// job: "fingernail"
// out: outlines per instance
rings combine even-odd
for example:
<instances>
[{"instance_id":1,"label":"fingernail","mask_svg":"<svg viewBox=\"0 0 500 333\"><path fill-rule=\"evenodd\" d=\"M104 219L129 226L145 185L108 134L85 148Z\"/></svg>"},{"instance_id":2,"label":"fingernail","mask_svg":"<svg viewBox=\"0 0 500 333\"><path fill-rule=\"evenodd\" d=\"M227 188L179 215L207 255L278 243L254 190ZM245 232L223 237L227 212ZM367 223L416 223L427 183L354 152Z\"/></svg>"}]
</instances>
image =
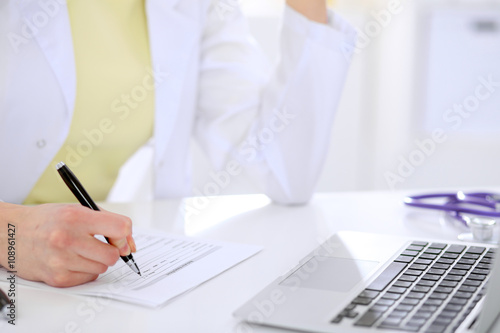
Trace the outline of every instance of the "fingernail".
<instances>
[{"instance_id":1,"label":"fingernail","mask_svg":"<svg viewBox=\"0 0 500 333\"><path fill-rule=\"evenodd\" d=\"M133 238L131 239L132 245L131 243L132 252L134 252L134 254L137 250L136 244L134 239Z\"/></svg>"}]
</instances>

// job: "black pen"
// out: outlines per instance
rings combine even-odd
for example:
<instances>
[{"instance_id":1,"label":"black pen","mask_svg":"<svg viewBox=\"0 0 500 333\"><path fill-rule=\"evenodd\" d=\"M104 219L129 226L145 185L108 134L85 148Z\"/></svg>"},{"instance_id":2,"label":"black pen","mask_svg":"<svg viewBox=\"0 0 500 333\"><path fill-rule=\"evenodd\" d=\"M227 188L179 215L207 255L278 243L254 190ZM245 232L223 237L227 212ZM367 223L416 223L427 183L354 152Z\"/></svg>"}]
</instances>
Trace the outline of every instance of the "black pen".
<instances>
[{"instance_id":1,"label":"black pen","mask_svg":"<svg viewBox=\"0 0 500 333\"><path fill-rule=\"evenodd\" d=\"M93 210L99 211L100 210L74 174L62 161L56 165L56 168L63 180L81 204ZM121 258L133 271L142 276L138 267L131 253L127 256L121 256ZM108 237L104 237L108 243L110 243Z\"/></svg>"}]
</instances>

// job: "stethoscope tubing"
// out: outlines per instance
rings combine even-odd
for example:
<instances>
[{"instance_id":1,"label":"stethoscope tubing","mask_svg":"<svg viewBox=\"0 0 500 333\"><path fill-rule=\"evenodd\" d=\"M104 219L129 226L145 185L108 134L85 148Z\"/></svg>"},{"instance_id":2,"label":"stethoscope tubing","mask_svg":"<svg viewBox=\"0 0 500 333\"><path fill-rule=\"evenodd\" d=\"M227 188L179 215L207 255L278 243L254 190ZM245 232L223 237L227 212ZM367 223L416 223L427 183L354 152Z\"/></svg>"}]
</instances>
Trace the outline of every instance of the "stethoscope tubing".
<instances>
[{"instance_id":1,"label":"stethoscope tubing","mask_svg":"<svg viewBox=\"0 0 500 333\"><path fill-rule=\"evenodd\" d=\"M446 193L426 194L413 196L409 196L404 199L404 203L409 206L420 208L439 210L454 214L454 215L467 214L496 218L500 218L500 211L496 211L500 204L500 194L480 192L472 193L456 192L458 193ZM443 204L434 204L423 202L423 200L432 199L436 199L438 198L447 199L448 201ZM493 211L485 211L462 206L465 204L471 204L489 208Z\"/></svg>"}]
</instances>

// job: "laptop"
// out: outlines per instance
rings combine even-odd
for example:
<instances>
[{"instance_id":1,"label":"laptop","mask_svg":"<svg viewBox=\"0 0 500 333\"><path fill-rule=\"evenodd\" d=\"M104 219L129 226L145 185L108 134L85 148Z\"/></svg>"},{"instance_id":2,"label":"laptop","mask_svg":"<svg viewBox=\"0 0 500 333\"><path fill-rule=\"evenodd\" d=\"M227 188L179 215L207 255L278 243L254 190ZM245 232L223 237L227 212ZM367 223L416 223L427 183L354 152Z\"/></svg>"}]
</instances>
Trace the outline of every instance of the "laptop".
<instances>
[{"instance_id":1,"label":"laptop","mask_svg":"<svg viewBox=\"0 0 500 333\"><path fill-rule=\"evenodd\" d=\"M495 257L496 246L471 243L403 238L399 237L346 231L335 234L299 262L295 268L277 279L236 311L233 315L247 323L275 327L304 332L334 332L339 333L360 332L424 332L435 333L468 332L481 333L490 332L500 312L500 256Z\"/></svg>"}]
</instances>

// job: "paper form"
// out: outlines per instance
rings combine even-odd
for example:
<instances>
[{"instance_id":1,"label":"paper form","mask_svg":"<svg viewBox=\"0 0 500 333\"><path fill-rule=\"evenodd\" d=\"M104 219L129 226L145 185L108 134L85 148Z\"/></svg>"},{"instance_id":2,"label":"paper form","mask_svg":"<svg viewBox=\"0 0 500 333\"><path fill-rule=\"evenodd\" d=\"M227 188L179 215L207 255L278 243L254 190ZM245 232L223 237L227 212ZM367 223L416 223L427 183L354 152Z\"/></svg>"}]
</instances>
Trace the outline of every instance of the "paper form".
<instances>
[{"instance_id":1,"label":"paper form","mask_svg":"<svg viewBox=\"0 0 500 333\"><path fill-rule=\"evenodd\" d=\"M152 307L158 306L212 278L217 275L259 252L263 248L256 246L211 241L181 236L158 233L134 232L134 238L138 250L133 256L143 276L141 277L135 273L121 260L111 267L95 281L79 286L56 290L65 293L104 297ZM17 277L19 283L45 289L55 289L43 283L27 281ZM0 276L5 275L7 278L7 270L2 267L0 271Z\"/></svg>"}]
</instances>

